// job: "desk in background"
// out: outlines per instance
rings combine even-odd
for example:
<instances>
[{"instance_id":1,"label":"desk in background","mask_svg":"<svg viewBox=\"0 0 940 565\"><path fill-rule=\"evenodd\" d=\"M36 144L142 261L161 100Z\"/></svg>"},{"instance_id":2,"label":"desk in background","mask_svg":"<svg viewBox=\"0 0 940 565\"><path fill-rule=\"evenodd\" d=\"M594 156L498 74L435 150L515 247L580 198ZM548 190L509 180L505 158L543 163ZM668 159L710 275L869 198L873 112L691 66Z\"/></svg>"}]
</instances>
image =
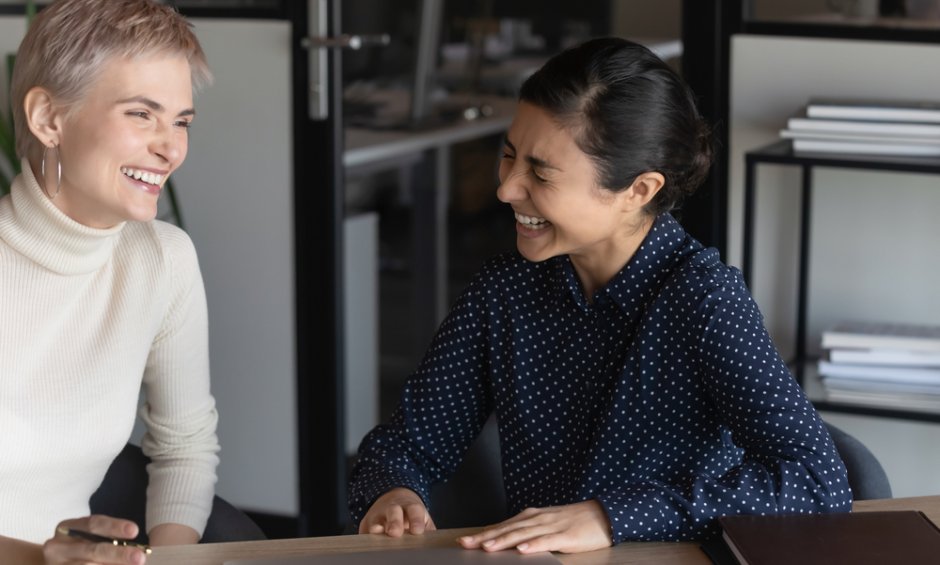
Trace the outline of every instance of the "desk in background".
<instances>
[{"instance_id":1,"label":"desk in background","mask_svg":"<svg viewBox=\"0 0 940 565\"><path fill-rule=\"evenodd\" d=\"M456 543L456 538L469 532L477 532L479 528L431 532L422 536L405 536L395 539L377 535L361 535L229 543L157 548L147 561L148 565L167 565L183 563L190 565L222 565L226 559L245 558L259 558L269 556L296 556L315 553L338 553L373 550L388 551L422 546L445 547ZM710 561L695 543L634 542L621 544L612 548L574 555L559 555L560 560L567 565L643 565L647 564L710 565ZM857 501L854 506L855 511L920 510L936 524L940 524L940 495L923 497Z\"/></svg>"},{"instance_id":2,"label":"desk in background","mask_svg":"<svg viewBox=\"0 0 940 565\"><path fill-rule=\"evenodd\" d=\"M430 163L428 174L414 174L409 187L414 213L412 238L414 279L413 292L413 321L416 336L414 352L419 359L448 309L447 260L448 236L447 214L451 184L450 148L456 144L503 133L509 128L517 104L515 98L487 95L470 95L448 98L448 106L478 106L486 103L493 111L491 115L471 120L460 119L421 129L370 129L355 127L346 127L343 161L348 175L360 175L409 167L422 162ZM498 154L494 151L494 172ZM393 106L391 113L398 113Z\"/></svg>"}]
</instances>

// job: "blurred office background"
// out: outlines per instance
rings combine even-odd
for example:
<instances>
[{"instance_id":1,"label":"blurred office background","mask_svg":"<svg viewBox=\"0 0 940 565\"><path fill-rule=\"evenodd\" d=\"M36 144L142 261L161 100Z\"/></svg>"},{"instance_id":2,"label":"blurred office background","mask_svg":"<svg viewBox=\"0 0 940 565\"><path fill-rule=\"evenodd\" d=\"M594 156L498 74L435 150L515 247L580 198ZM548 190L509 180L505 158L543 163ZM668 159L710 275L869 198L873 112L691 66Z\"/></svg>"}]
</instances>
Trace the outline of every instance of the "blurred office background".
<instances>
[{"instance_id":1,"label":"blurred office background","mask_svg":"<svg viewBox=\"0 0 940 565\"><path fill-rule=\"evenodd\" d=\"M296 110L310 89L296 83L299 36L295 33L318 8L318 0L178 0L173 2L193 21L217 81L196 99L199 117L193 131L189 158L175 178L186 228L197 246L208 292L213 386L221 413L219 493L254 514L271 535L334 533L346 525L340 476L324 485L318 470L328 468L341 476L362 434L392 411L400 388L430 337L427 321L434 297L416 301L414 284L421 268L422 204L426 191L446 184L438 216L445 246L444 303L449 304L487 257L514 248L512 213L495 199L496 161L518 84L557 50L593 36L611 34L654 45L666 60L687 77L725 141L710 185L680 213L698 238L719 248L726 261L738 265L741 242L741 162L744 151L775 138L782 122L812 92L866 91L876 94L900 84L926 97L940 89L929 61L939 60L933 44L891 46L890 58L878 42L845 43L823 37L807 42L734 33L734 23L745 17L772 25L842 16L842 4L825 0L726 2L695 0L460 0L346 0L335 2L342 16L339 31L368 39L362 49L341 51L342 115L347 132L341 219L314 206L297 215L298 196L329 190L329 174L306 162L314 156L297 152L307 111ZM939 460L907 465L912 457L940 457L934 423L827 413L834 422L863 439L885 463L897 495L934 494L940 487L930 470ZM792 349L792 297L788 289L794 253L785 213L795 208L790 200L767 202L777 216L758 248L774 259L760 272L754 290L775 340L785 352ZM335 275L319 241L296 235L327 217L342 224L341 336L316 336L298 321L298 303L320 300L321 280ZM321 338L342 349L338 419L325 424L342 437L336 451L304 438L321 424L307 402L320 382L334 384L333 365L325 361L321 370L300 360ZM0 0L0 53L14 52L24 31L23 2ZM478 133L450 136L433 151L397 152L417 138L451 128ZM932 313L927 289L920 288L886 307ZM886 60L913 62L913 70L886 81L864 66L871 60L885 63L877 69L893 72ZM926 221L905 225L904 241L936 241L935 225ZM381 159L380 143L363 142L361 132L396 135L394 158ZM913 187L925 210L933 209L937 192L922 178ZM427 110L418 121L410 118L417 85ZM881 181L852 177L851 190L866 185L874 192ZM5 73L0 75L0 107L7 107ZM824 282L839 281L842 273L819 270ZM435 33L422 35L424 21L435 21ZM334 306L325 298L313 320ZM707 37L725 18L731 27ZM876 25L852 15L851 25ZM687 38L703 39L690 51ZM313 274L299 279L301 264Z\"/></svg>"}]
</instances>

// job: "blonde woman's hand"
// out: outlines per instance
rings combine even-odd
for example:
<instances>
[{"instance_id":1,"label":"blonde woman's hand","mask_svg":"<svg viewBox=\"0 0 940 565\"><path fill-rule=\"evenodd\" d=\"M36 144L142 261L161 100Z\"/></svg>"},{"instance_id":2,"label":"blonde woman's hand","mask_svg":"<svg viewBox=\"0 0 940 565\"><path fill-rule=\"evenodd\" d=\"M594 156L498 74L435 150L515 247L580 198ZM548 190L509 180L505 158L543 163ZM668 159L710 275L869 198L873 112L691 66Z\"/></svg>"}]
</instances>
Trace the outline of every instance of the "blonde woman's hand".
<instances>
[{"instance_id":1,"label":"blonde woman's hand","mask_svg":"<svg viewBox=\"0 0 940 565\"><path fill-rule=\"evenodd\" d=\"M406 531L416 535L436 529L432 519L420 497L412 490L404 488L395 488L380 496L370 508L359 525L359 533L385 534L391 537L399 537Z\"/></svg>"},{"instance_id":2,"label":"blonde woman's hand","mask_svg":"<svg viewBox=\"0 0 940 565\"><path fill-rule=\"evenodd\" d=\"M509 548L515 548L522 553L553 551L568 553L583 552L608 547L612 544L611 531L609 520L602 506L595 499L579 503L545 508L530 508L503 522L485 528L480 534L459 538L460 545L468 549L482 549L488 551L497 551Z\"/></svg>"},{"instance_id":3,"label":"blonde woman's hand","mask_svg":"<svg viewBox=\"0 0 940 565\"><path fill-rule=\"evenodd\" d=\"M58 525L53 537L47 540L43 545L43 556L47 565L82 563L88 565L143 565L147 557L141 549L134 547L117 546L103 542L97 543L71 537L64 532L71 528L111 538L132 539L138 535L138 527L134 522L102 515L93 515L88 517L66 520Z\"/></svg>"}]
</instances>

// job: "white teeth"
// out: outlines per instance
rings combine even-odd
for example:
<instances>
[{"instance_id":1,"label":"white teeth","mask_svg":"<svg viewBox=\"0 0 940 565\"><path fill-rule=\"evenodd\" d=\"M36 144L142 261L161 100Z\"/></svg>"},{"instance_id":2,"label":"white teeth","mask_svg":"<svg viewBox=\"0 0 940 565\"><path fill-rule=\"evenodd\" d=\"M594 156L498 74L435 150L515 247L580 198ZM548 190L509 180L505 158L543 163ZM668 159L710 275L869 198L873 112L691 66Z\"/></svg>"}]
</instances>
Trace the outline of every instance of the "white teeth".
<instances>
[{"instance_id":1,"label":"white teeth","mask_svg":"<svg viewBox=\"0 0 940 565\"><path fill-rule=\"evenodd\" d=\"M127 167L122 167L121 172L125 175L136 180L142 180L147 183L155 185L160 185L164 179L163 175L145 171L138 170Z\"/></svg>"},{"instance_id":2,"label":"white teeth","mask_svg":"<svg viewBox=\"0 0 940 565\"><path fill-rule=\"evenodd\" d=\"M549 225L548 221L544 218L538 217L526 216L517 212L515 215L517 221L530 229L542 229Z\"/></svg>"}]
</instances>

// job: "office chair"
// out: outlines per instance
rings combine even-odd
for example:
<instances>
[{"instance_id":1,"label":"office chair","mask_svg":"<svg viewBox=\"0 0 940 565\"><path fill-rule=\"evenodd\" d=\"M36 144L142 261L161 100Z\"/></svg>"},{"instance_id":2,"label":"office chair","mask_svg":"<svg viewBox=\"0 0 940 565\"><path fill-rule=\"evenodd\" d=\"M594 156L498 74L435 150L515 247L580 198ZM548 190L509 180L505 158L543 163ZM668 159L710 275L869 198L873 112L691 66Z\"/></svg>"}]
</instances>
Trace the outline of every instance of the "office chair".
<instances>
[{"instance_id":1,"label":"office chair","mask_svg":"<svg viewBox=\"0 0 940 565\"><path fill-rule=\"evenodd\" d=\"M500 522L508 517L501 472L498 434L495 418L491 417L452 478L448 482L432 486L430 503L432 516L438 528L450 528L480 526ZM880 463L871 451L857 439L832 424L825 424L846 467L849 484L855 500L891 498L892 492L888 478Z\"/></svg>"},{"instance_id":2,"label":"office chair","mask_svg":"<svg viewBox=\"0 0 940 565\"><path fill-rule=\"evenodd\" d=\"M884 498L892 498L892 493L889 480L881 464L870 450L857 439L834 425L826 423L827 427L835 445L847 469L848 479L853 495L854 500L862 500Z\"/></svg>"},{"instance_id":3,"label":"office chair","mask_svg":"<svg viewBox=\"0 0 940 565\"><path fill-rule=\"evenodd\" d=\"M501 460L497 425L495 416L491 415L454 474L447 482L434 485L431 490L430 503L430 512L438 529L481 526L499 522L508 518L508 514L502 477Z\"/></svg>"},{"instance_id":4,"label":"office chair","mask_svg":"<svg viewBox=\"0 0 940 565\"><path fill-rule=\"evenodd\" d=\"M90 499L91 512L131 520L137 523L142 529L137 541L146 543L146 534L143 530L146 504L146 488L148 481L146 466L151 460L144 454L139 446L128 443L111 465L100 487ZM266 539L265 534L246 514L218 496L214 496L212 510L200 543L258 540Z\"/></svg>"}]
</instances>

